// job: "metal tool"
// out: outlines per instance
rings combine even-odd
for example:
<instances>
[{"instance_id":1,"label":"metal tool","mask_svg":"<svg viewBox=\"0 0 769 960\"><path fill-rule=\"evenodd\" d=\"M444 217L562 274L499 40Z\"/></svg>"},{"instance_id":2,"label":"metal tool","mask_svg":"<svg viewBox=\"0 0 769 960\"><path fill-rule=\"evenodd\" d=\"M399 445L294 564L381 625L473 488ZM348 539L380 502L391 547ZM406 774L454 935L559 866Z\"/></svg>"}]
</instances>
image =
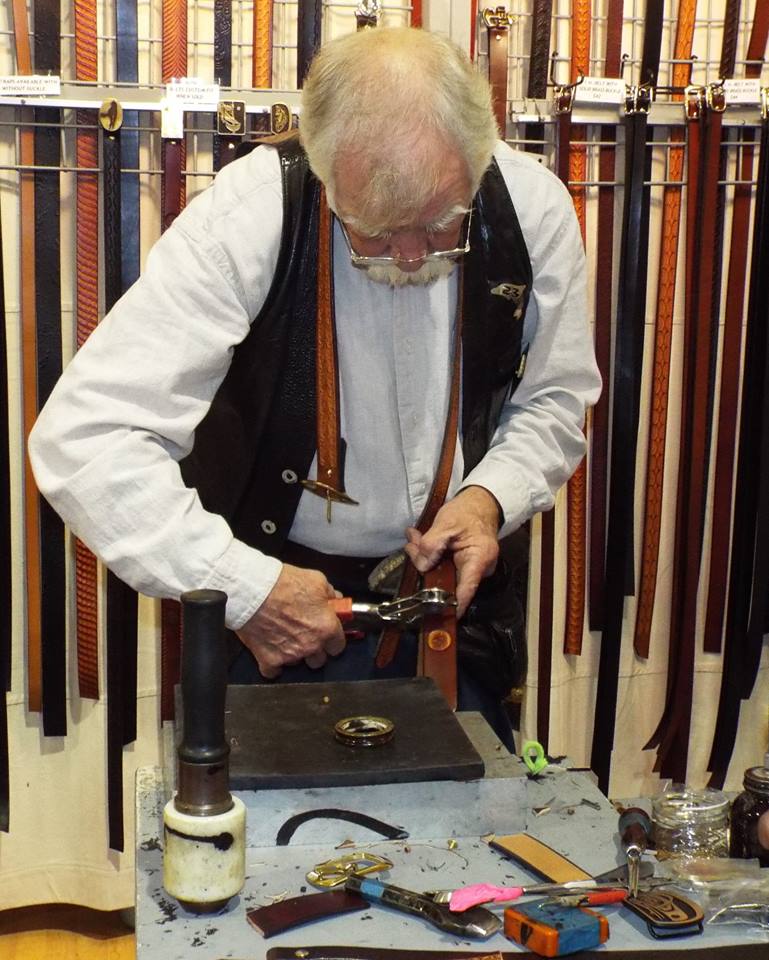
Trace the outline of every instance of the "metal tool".
<instances>
[{"instance_id":1,"label":"metal tool","mask_svg":"<svg viewBox=\"0 0 769 960\"><path fill-rule=\"evenodd\" d=\"M502 929L502 920L489 910L479 907L457 914L451 912L448 906L440 904L430 897L376 880L352 876L345 881L345 889L360 894L367 899L374 900L398 910L418 916L440 929L462 937L485 939Z\"/></svg>"},{"instance_id":2,"label":"metal tool","mask_svg":"<svg viewBox=\"0 0 769 960\"><path fill-rule=\"evenodd\" d=\"M342 623L354 620L379 624L386 623L406 628L416 623L425 616L440 613L449 608L455 608L457 604L456 596L439 588L426 588L406 597L374 603L358 602L349 597L333 599L328 602Z\"/></svg>"},{"instance_id":3,"label":"metal tool","mask_svg":"<svg viewBox=\"0 0 769 960\"><path fill-rule=\"evenodd\" d=\"M625 852L628 869L628 887L632 898L638 894L640 874L639 869L642 856L647 847L652 828L651 820L645 810L637 807L632 807L624 810L619 819L619 828L620 838Z\"/></svg>"}]
</instances>

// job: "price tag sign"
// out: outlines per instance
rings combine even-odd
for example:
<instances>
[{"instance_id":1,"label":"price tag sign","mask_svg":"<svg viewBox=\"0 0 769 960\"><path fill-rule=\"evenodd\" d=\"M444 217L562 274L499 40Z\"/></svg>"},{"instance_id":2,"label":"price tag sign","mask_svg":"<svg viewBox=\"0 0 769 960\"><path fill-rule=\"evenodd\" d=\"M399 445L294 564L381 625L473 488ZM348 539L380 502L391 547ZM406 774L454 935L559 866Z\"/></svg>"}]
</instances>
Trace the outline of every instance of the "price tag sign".
<instances>
[{"instance_id":1,"label":"price tag sign","mask_svg":"<svg viewBox=\"0 0 769 960\"><path fill-rule=\"evenodd\" d=\"M61 80L59 76L29 75L31 76L0 76L0 97L25 97L58 96L61 90Z\"/></svg>"},{"instance_id":2,"label":"price tag sign","mask_svg":"<svg viewBox=\"0 0 769 960\"><path fill-rule=\"evenodd\" d=\"M607 78L586 76L574 89L574 99L576 103L609 104L621 105L625 101L626 89L624 81L618 78Z\"/></svg>"},{"instance_id":3,"label":"price tag sign","mask_svg":"<svg viewBox=\"0 0 769 960\"><path fill-rule=\"evenodd\" d=\"M220 90L218 83L207 83L197 78L173 78L166 86L166 101L174 102L184 109L191 110L210 110L214 113L218 107Z\"/></svg>"},{"instance_id":4,"label":"price tag sign","mask_svg":"<svg viewBox=\"0 0 769 960\"><path fill-rule=\"evenodd\" d=\"M175 101L164 98L161 102L161 137L165 139L182 139L184 135L184 107Z\"/></svg>"},{"instance_id":5,"label":"price tag sign","mask_svg":"<svg viewBox=\"0 0 769 960\"><path fill-rule=\"evenodd\" d=\"M725 97L727 105L740 105L759 106L761 103L761 87L759 78L753 79L726 79L723 84Z\"/></svg>"}]
</instances>

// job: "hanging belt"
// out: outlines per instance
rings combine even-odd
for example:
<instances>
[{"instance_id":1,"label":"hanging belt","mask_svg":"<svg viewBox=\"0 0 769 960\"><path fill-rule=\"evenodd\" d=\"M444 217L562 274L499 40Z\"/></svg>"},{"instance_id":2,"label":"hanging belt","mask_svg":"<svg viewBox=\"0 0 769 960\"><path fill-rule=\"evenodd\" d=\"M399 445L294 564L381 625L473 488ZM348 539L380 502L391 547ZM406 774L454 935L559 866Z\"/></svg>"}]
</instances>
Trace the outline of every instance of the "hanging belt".
<instances>
[{"instance_id":1,"label":"hanging belt","mask_svg":"<svg viewBox=\"0 0 769 960\"><path fill-rule=\"evenodd\" d=\"M161 600L161 686L160 705L161 721L169 721L174 719L174 688L179 679L181 648L181 610L177 600ZM168 82L173 77L184 77L187 71L186 41L187 35L187 6L184 0L163 0L162 10L163 30L162 71L163 82ZM186 195L183 176L184 144L181 139L164 139L162 147L163 186L161 195L162 230L167 229L184 206Z\"/></svg>"},{"instance_id":2,"label":"hanging belt","mask_svg":"<svg viewBox=\"0 0 769 960\"><path fill-rule=\"evenodd\" d=\"M95 128L95 113L90 110L77 110L76 156L78 171L76 182L76 341L79 349L98 323L98 135ZM79 693L82 698L98 699L97 565L95 556L77 539L75 547L76 591L76 623ZM75 0L75 18L76 80L93 82L97 80L97 41L95 0Z\"/></svg>"},{"instance_id":3,"label":"hanging belt","mask_svg":"<svg viewBox=\"0 0 769 960\"><path fill-rule=\"evenodd\" d=\"M411 0L411 12L410 25L415 28L421 28L423 25L423 21L422 0Z\"/></svg>"},{"instance_id":4,"label":"hanging belt","mask_svg":"<svg viewBox=\"0 0 769 960\"><path fill-rule=\"evenodd\" d=\"M35 239L37 370L37 388L38 408L46 402L62 371L60 242L60 135L61 113L58 109L41 108L35 110L35 166L53 168L51 172L35 171ZM63 522L46 500L39 499L41 568L41 654L43 731L46 736L65 736L67 727L66 710L66 622L65 531ZM34 40L35 69L38 74L60 74L60 6L58 0L34 0L35 35Z\"/></svg>"},{"instance_id":5,"label":"hanging belt","mask_svg":"<svg viewBox=\"0 0 769 960\"><path fill-rule=\"evenodd\" d=\"M10 457L8 423L8 417L0 417L0 603L3 607L0 611L0 831L7 832L9 828L9 767L7 717L7 693L11 687L12 621L11 522L10 477ZM0 409L8 411L8 360L6 330L6 312L3 257L2 252L2 224L0 219Z\"/></svg>"},{"instance_id":6,"label":"hanging belt","mask_svg":"<svg viewBox=\"0 0 769 960\"><path fill-rule=\"evenodd\" d=\"M230 87L232 83L232 0L214 0L214 76L221 87ZM219 109L216 117L217 129L213 139L213 158L214 170L218 171L235 157L235 153L245 131L245 117L235 117L235 106L233 102L224 102L219 104ZM262 43L264 29L261 23L261 6L264 0L258 0L254 5L253 18L253 54L252 87L259 87L265 85L257 82L257 45ZM238 135L229 135L234 128Z\"/></svg>"},{"instance_id":7,"label":"hanging belt","mask_svg":"<svg viewBox=\"0 0 769 960\"><path fill-rule=\"evenodd\" d=\"M689 101L689 157L687 223L687 300L685 314L682 389L681 433L678 475L673 587L668 663L668 696L663 716L647 747L658 747L655 769L681 782L685 781L686 773L693 681L697 603L707 480L708 386L710 362L710 327L717 180L720 154L720 123L716 141L708 123L711 111L705 107L703 90L702 104L697 114L694 99Z\"/></svg>"},{"instance_id":8,"label":"hanging belt","mask_svg":"<svg viewBox=\"0 0 769 960\"><path fill-rule=\"evenodd\" d=\"M738 420L738 398L742 344L742 331L752 190L751 186L754 170L753 129L742 132L738 183L735 187L732 206L732 223L721 366L721 381L714 484L710 566L708 582L708 596L704 638L704 651L720 653L727 593L727 578L734 479L735 438ZM769 35L769 0L758 0L746 56L746 77L759 78Z\"/></svg>"},{"instance_id":9,"label":"hanging belt","mask_svg":"<svg viewBox=\"0 0 769 960\"><path fill-rule=\"evenodd\" d=\"M662 230L655 325L655 336L646 478L642 554L634 640L636 654L645 658L649 655L650 634L656 588L661 524L666 434L668 414L668 394L673 317L675 299L682 185L683 181L685 130L674 126L671 130L667 173L662 202ZM678 9L672 83L674 89L688 87L691 74L691 56L695 22L696 0L681 0ZM682 101L682 94L674 93L673 98Z\"/></svg>"},{"instance_id":10,"label":"hanging belt","mask_svg":"<svg viewBox=\"0 0 769 960\"><path fill-rule=\"evenodd\" d=\"M613 310L614 246L614 184L616 180L616 130L603 132L599 153L599 184L598 191L595 306L594 330L596 359L604 385L611 380L611 333ZM602 630L604 619L604 567L606 543L606 499L608 480L609 391L604 388L592 412L590 490L589 600L588 613L590 630ZM606 28L606 50L604 76L619 77L620 71L623 12L623 0L609 0Z\"/></svg>"},{"instance_id":11,"label":"hanging belt","mask_svg":"<svg viewBox=\"0 0 769 960\"><path fill-rule=\"evenodd\" d=\"M587 463L584 457L567 484L567 571L564 652L568 654L581 654L584 625L586 574L586 531ZM586 136L586 127L582 125L572 126L570 111L564 122L570 129L568 156L569 160L568 187L574 204L584 247L586 238L586 205L587 149L584 143ZM591 7L590 0L575 0L572 11L571 82L575 82L579 75L589 74Z\"/></svg>"},{"instance_id":12,"label":"hanging belt","mask_svg":"<svg viewBox=\"0 0 769 960\"><path fill-rule=\"evenodd\" d=\"M609 503L606 565L605 622L602 635L591 766L598 775L602 789L608 789L614 735L620 648L623 622L624 598L628 589L628 566L632 566L632 531L639 378L642 360L648 235L648 193L645 185L647 112L651 101L648 87L635 87L627 105L625 151L625 185L617 314L611 447L611 481ZM647 31L656 32L656 19L663 15L660 3L647 16Z\"/></svg>"},{"instance_id":13,"label":"hanging belt","mask_svg":"<svg viewBox=\"0 0 769 960\"><path fill-rule=\"evenodd\" d=\"M708 767L712 772L710 783L715 786L723 786L737 733L741 700L750 694L755 677L754 671L760 650L763 617L766 609L766 579L759 585L757 576L767 577L766 549L758 540L767 530L767 490L769 468L761 444L766 443L769 430L767 372L769 356L766 328L766 303L769 296L769 122L765 104L762 124L750 278L750 291L747 317L745 355L742 385L739 445L722 683L714 737Z\"/></svg>"},{"instance_id":14,"label":"hanging belt","mask_svg":"<svg viewBox=\"0 0 769 960\"><path fill-rule=\"evenodd\" d=\"M507 122L508 60L509 28L515 21L515 17L506 11L505 7L500 5L494 10L487 8L483 14L483 22L487 29L488 41L488 72L492 95L492 104L501 139L506 139Z\"/></svg>"},{"instance_id":15,"label":"hanging belt","mask_svg":"<svg viewBox=\"0 0 769 960\"><path fill-rule=\"evenodd\" d=\"M321 43L322 7L322 0L299 0L297 26L298 35L297 44L297 87L301 89L311 62Z\"/></svg>"},{"instance_id":16,"label":"hanging belt","mask_svg":"<svg viewBox=\"0 0 769 960\"><path fill-rule=\"evenodd\" d=\"M121 132L121 161L124 171L121 175L121 207L120 212L121 234L122 289L126 290L138 279L140 270L140 226L139 167L139 115L137 111L126 111L123 116L123 126ZM118 82L138 83L138 73L137 12L135 0L116 0L116 74Z\"/></svg>"},{"instance_id":17,"label":"hanging belt","mask_svg":"<svg viewBox=\"0 0 769 960\"><path fill-rule=\"evenodd\" d=\"M37 414L37 357L35 299L34 178L32 173L22 170L19 177L20 221L21 304L23 408L23 419L25 442ZM25 459L24 483L25 572L27 609L27 649L26 654L28 705L30 711L39 712L42 706L41 651L41 595L39 498L27 455ZM23 0L14 0L12 5L17 69L18 74L32 74L32 68L26 5ZM34 136L29 124L32 119L32 111L24 109L20 111L19 162L24 167L34 165Z\"/></svg>"}]
</instances>

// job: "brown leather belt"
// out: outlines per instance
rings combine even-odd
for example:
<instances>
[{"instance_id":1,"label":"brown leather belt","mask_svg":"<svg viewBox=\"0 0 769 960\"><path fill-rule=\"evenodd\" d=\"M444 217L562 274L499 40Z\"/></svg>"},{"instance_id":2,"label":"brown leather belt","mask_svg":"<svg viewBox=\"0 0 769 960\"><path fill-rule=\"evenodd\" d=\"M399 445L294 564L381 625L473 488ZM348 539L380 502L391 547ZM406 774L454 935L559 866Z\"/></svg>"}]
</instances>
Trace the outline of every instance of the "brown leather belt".
<instances>
[{"instance_id":1,"label":"brown leather belt","mask_svg":"<svg viewBox=\"0 0 769 960\"><path fill-rule=\"evenodd\" d=\"M569 481L567 488L567 570L564 650L566 654L581 654L585 614L587 465L584 457ZM587 168L586 127L578 125L571 128L568 156L569 170L567 183L574 205L584 245L586 238L586 188ZM575 82L579 75L589 73L591 10L590 0L575 0L572 11L571 82ZM568 121L571 127L569 112Z\"/></svg>"},{"instance_id":2,"label":"brown leather belt","mask_svg":"<svg viewBox=\"0 0 769 960\"><path fill-rule=\"evenodd\" d=\"M735 187L732 205L732 223L721 366L721 383L714 483L711 552L706 619L704 633L704 651L718 653L721 649L727 592L727 579L734 477L735 438L738 420L738 399L742 342L742 327L748 252L748 244L754 165L753 131L748 130L742 136L739 182ZM769 1L758 0L746 56L746 77L759 78L769 35Z\"/></svg>"},{"instance_id":3,"label":"brown leather belt","mask_svg":"<svg viewBox=\"0 0 769 960\"><path fill-rule=\"evenodd\" d=\"M462 322L464 295L464 268L460 262L457 296L457 310L455 326L449 407L438 465L430 494L420 517L415 525L418 530L424 533L431 527L440 508L445 501L452 471L459 418L461 369ZM420 654L424 675L433 677L451 706L456 708L456 619L453 609L436 628L445 633L442 648L435 646L426 659ZM376 661L378 667L385 667L392 661L398 645L398 632L387 628L382 635ZM398 596L406 596L416 592L420 575L412 563L407 561L398 591ZM442 582L449 583L451 573L444 568L446 564L454 564L449 556L426 578L435 581L432 585L440 586ZM420 646L425 646L426 635L423 627ZM435 675L425 671L435 668Z\"/></svg>"},{"instance_id":4,"label":"brown leather belt","mask_svg":"<svg viewBox=\"0 0 769 960\"><path fill-rule=\"evenodd\" d=\"M252 87L259 89L267 89L272 87L272 33L273 29L272 14L273 0L254 0L253 15L252 72Z\"/></svg>"},{"instance_id":5,"label":"brown leather belt","mask_svg":"<svg viewBox=\"0 0 769 960\"><path fill-rule=\"evenodd\" d=\"M509 14L504 6L500 5L494 10L488 9L483 12L483 22L487 28L488 38L488 64L489 80L492 92L492 103L500 137L506 139L507 123L508 59L509 29L515 18Z\"/></svg>"},{"instance_id":6,"label":"brown leather belt","mask_svg":"<svg viewBox=\"0 0 769 960\"><path fill-rule=\"evenodd\" d=\"M77 316L76 339L79 349L98 323L98 234L98 179L99 155L95 111L79 110L77 114L76 155L78 171L76 183L76 264L77 268L76 301ZM98 661L97 568L96 558L82 542L75 543L76 596L76 625L79 693L81 697L97 699L99 695ZM97 50L96 5L94 0L75 0L75 36L76 78L80 81L93 82L97 81Z\"/></svg>"},{"instance_id":7,"label":"brown leather belt","mask_svg":"<svg viewBox=\"0 0 769 960\"><path fill-rule=\"evenodd\" d=\"M640 657L648 658L656 586L661 525L666 433L668 414L668 394L673 317L675 298L684 160L685 130L674 126L671 130L667 172L662 203L662 229L655 329L654 357L648 447L642 554L634 642L635 651ZM696 4L688 0L679 3L672 75L674 89L688 87L691 74L691 59ZM674 99L682 100L682 94L674 92Z\"/></svg>"}]
</instances>

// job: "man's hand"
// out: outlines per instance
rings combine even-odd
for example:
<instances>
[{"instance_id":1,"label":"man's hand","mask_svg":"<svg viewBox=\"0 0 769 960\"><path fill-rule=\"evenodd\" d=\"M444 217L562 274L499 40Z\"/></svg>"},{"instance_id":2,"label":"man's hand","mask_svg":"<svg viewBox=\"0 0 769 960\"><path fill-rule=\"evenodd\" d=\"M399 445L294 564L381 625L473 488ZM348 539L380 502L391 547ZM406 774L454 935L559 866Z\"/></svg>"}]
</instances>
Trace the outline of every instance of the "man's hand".
<instances>
[{"instance_id":1,"label":"man's hand","mask_svg":"<svg viewBox=\"0 0 769 960\"><path fill-rule=\"evenodd\" d=\"M407 530L408 542L404 549L421 574L435 567L447 550L452 553L457 573L457 617L463 616L483 578L490 575L495 569L499 552L497 533L499 527L500 511L496 500L484 487L467 487L440 508L431 528L422 535L414 527Z\"/></svg>"},{"instance_id":2,"label":"man's hand","mask_svg":"<svg viewBox=\"0 0 769 960\"><path fill-rule=\"evenodd\" d=\"M326 662L328 655L340 654L345 646L345 636L340 622L328 602L336 596L334 589L322 573L285 564L277 582L257 612L237 631L237 635L253 654L264 677L270 679L277 677L283 665L296 664L303 660L312 668L319 668Z\"/></svg>"}]
</instances>

